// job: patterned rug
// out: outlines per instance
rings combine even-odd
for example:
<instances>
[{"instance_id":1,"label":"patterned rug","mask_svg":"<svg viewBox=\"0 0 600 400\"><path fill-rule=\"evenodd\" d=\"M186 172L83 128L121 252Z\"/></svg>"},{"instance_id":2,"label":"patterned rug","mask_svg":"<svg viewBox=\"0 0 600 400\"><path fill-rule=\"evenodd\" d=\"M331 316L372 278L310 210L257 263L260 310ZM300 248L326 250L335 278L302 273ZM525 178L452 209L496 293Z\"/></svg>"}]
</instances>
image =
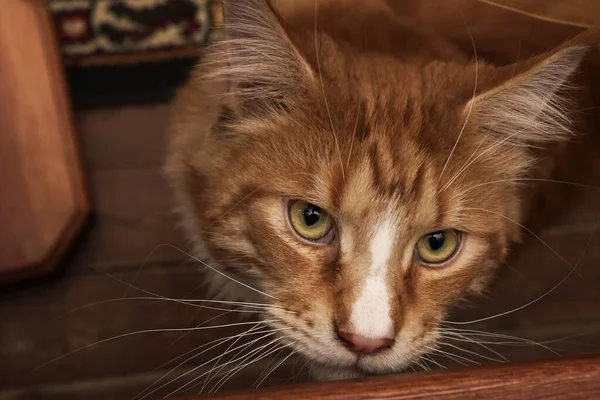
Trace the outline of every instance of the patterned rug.
<instances>
[{"instance_id":1,"label":"patterned rug","mask_svg":"<svg viewBox=\"0 0 600 400\"><path fill-rule=\"evenodd\" d=\"M147 62L195 56L200 46L209 40L211 27L221 23L221 12L220 3L215 0L47 0L53 17L58 38L65 63L69 66L100 65L109 65Z\"/></svg>"}]
</instances>

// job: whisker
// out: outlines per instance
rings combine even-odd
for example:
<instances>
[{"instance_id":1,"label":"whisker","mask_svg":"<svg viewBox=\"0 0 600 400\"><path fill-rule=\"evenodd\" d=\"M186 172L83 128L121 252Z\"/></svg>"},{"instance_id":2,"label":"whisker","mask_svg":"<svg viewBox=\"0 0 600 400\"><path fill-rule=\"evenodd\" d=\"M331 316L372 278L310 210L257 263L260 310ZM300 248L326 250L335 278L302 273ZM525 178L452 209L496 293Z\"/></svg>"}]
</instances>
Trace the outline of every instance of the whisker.
<instances>
[{"instance_id":1,"label":"whisker","mask_svg":"<svg viewBox=\"0 0 600 400\"><path fill-rule=\"evenodd\" d=\"M162 389L189 375L202 368L216 359L222 357L222 355L219 355L203 363L172 379L151 391L143 396L138 400L142 400ZM210 370L204 373L199 376L194 378L190 381L169 394L163 398L169 397L170 395L179 391L186 387L195 381L213 370L213 367ZM248 348L258 341L259 341L265 337L261 337L250 342L242 344L236 348L229 350L232 352L241 348L243 351Z\"/></svg>"},{"instance_id":2,"label":"whisker","mask_svg":"<svg viewBox=\"0 0 600 400\"><path fill-rule=\"evenodd\" d=\"M480 340L472 338L469 338L463 335L459 336L452 336L451 333L449 339L455 341L473 343L480 345L480 344L493 345L503 346L522 347L560 342L563 339L549 340L541 342L535 342L533 343L525 341L518 341L516 340L512 341L490 340ZM579 336L577 335L571 335L574 336Z\"/></svg>"},{"instance_id":3,"label":"whisker","mask_svg":"<svg viewBox=\"0 0 600 400\"><path fill-rule=\"evenodd\" d=\"M450 343L445 342L443 345L451 347L459 351L474 355L481 358L499 363L501 363L504 361L495 358L483 355L473 351L468 350Z\"/></svg>"},{"instance_id":4,"label":"whisker","mask_svg":"<svg viewBox=\"0 0 600 400\"><path fill-rule=\"evenodd\" d=\"M224 312L222 313L217 315L195 326L197 327L204 326L208 324L212 321L221 317L224 315L229 314L229 312ZM164 363L160 366L155 369L160 369L164 366L179 359L184 356L195 350L191 350L191 351L186 352L182 355L175 357L166 363ZM192 331L187 331L189 332L185 332L175 340L167 348L167 349L171 348L174 344L181 340L188 335L192 333ZM259 326L262 322L256 322Z\"/></svg>"},{"instance_id":5,"label":"whisker","mask_svg":"<svg viewBox=\"0 0 600 400\"><path fill-rule=\"evenodd\" d=\"M446 333L453 332L457 332L467 334L474 336L490 337L494 337L502 339L508 339L517 340L529 343L533 345L539 346L549 351L558 356L561 355L549 347L541 343L528 339L510 335L488 332L468 329L454 328L444 328Z\"/></svg>"},{"instance_id":6,"label":"whisker","mask_svg":"<svg viewBox=\"0 0 600 400\"><path fill-rule=\"evenodd\" d=\"M268 294L257 289L244 283L239 281L213 267L198 258L187 252L173 245L167 244L166 246L172 247L194 260L200 263L215 272L225 277L238 284L267 297L272 298L276 300L281 300L276 297Z\"/></svg>"},{"instance_id":7,"label":"whisker","mask_svg":"<svg viewBox=\"0 0 600 400\"><path fill-rule=\"evenodd\" d=\"M32 372L35 372L49 365L66 357L82 351L93 346L98 345L126 337L149 333L166 332L179 332L191 330L196 331L222 328L254 324L257 322L240 322L236 323L194 328L166 328L142 330L123 334L102 340L80 347L65 354L55 358L35 368ZM276 320L268 320L264 323L276 322Z\"/></svg>"},{"instance_id":8,"label":"whisker","mask_svg":"<svg viewBox=\"0 0 600 400\"><path fill-rule=\"evenodd\" d=\"M311 361L308 357L307 360L305 362L300 368L297 374L292 378L290 376L290 380L293 382L291 383L295 383L302 373L302 371L308 364ZM313 363L314 365L314 360ZM310 370L309 373L310 375ZM312 365L311 366L312 368Z\"/></svg>"},{"instance_id":9,"label":"whisker","mask_svg":"<svg viewBox=\"0 0 600 400\"><path fill-rule=\"evenodd\" d=\"M470 363L477 364L481 364L462 356L458 355L457 355L448 351L443 351L443 350L427 346L424 348L426 348L430 351L436 353L441 356L444 357L448 358L464 366L468 366L468 364L466 364L459 360L463 360Z\"/></svg>"},{"instance_id":10,"label":"whisker","mask_svg":"<svg viewBox=\"0 0 600 400\"><path fill-rule=\"evenodd\" d=\"M485 344L475 340L469 338L465 336L460 333L454 332L448 332L448 336L450 336L452 340L469 342L477 345L496 355L500 358L505 362L509 362L509 360L504 356L498 352L485 345ZM463 340L456 339L456 337L459 337Z\"/></svg>"},{"instance_id":11,"label":"whisker","mask_svg":"<svg viewBox=\"0 0 600 400\"><path fill-rule=\"evenodd\" d=\"M475 101L477 91L478 81L478 58L475 43L470 29L463 16L463 21L464 23L470 38L474 54L475 70L474 87L471 100L469 103L469 107L465 121L461 129L453 147L445 163L441 173L438 179L438 184L441 179L446 169L457 146L461 137L464 132L469 120Z\"/></svg>"},{"instance_id":12,"label":"whisker","mask_svg":"<svg viewBox=\"0 0 600 400\"><path fill-rule=\"evenodd\" d=\"M345 180L345 173L339 144L329 106L326 95L325 90L322 74L319 54L318 39L317 23L318 5L318 0L315 0L314 5L315 5L314 22L314 29L315 51L320 84L322 92L327 113L328 113L329 120L333 136L339 159L342 176L342 179Z\"/></svg>"},{"instance_id":13,"label":"whisker","mask_svg":"<svg viewBox=\"0 0 600 400\"><path fill-rule=\"evenodd\" d=\"M210 370L214 370L218 365L224 355L228 353L225 353L230 350L235 344L239 340L244 336L241 336L241 337L237 339L232 343L229 346L223 354L216 360L214 365L212 369ZM210 372L205 380L205 384L211 380L211 375ZM243 348L239 351L241 352L245 349ZM234 357L238 357L237 356L239 353L234 356Z\"/></svg>"},{"instance_id":14,"label":"whisker","mask_svg":"<svg viewBox=\"0 0 600 400\"><path fill-rule=\"evenodd\" d=\"M141 397L139 400L142 400L155 393L159 390L188 375L194 372L212 362L216 359L223 356L219 355L197 366L175 378L167 382ZM165 398L170 396L174 394L188 386L205 375L212 371L212 369L195 378L169 394ZM249 343L245 343L233 349L229 350L230 353L241 348L248 348L253 344L263 339L269 335L269 334L266 335L253 340Z\"/></svg>"},{"instance_id":15,"label":"whisker","mask_svg":"<svg viewBox=\"0 0 600 400\"><path fill-rule=\"evenodd\" d=\"M193 299L184 299L165 297L164 296L156 297L139 296L137 297L128 297L103 300L86 304L67 311L56 317L56 319L61 318L67 315L81 310L99 305L125 301L166 301L194 307L205 308L223 311L234 311L255 312L257 311L227 309L221 308L213 308L206 306L197 305L196 303L223 304L224 305L238 305L244 307L250 308L267 309L271 308L286 312L294 313L293 311L287 310L280 306L267 304L247 302L242 302L219 300Z\"/></svg>"},{"instance_id":16,"label":"whisker","mask_svg":"<svg viewBox=\"0 0 600 400\"><path fill-rule=\"evenodd\" d=\"M218 377L221 377L213 387L213 388L220 383L225 381L228 379L228 375L233 372L233 370L241 365L247 360L264 349L270 347L268 346L274 345L277 347L276 343L282 339L280 338L276 338L270 342L256 349L255 349L240 357L239 355L243 350L237 353L231 361L220 366L217 371L217 365L209 372L216 371L215 375L212 378L210 373L205 379L204 383L201 388L198 394L201 394L210 382ZM239 363L226 371L220 372L229 364L237 363L239 360ZM195 385L189 388L191 389L197 386Z\"/></svg>"},{"instance_id":17,"label":"whisker","mask_svg":"<svg viewBox=\"0 0 600 400\"><path fill-rule=\"evenodd\" d=\"M149 261L154 255L163 245L164 244L159 244L161 245L156 246L145 258L141 264L136 270L135 274L130 283L131 286L127 285L124 291L123 296L124 297L126 297L132 287L135 287L135 283L137 280L142 270L147 264ZM185 260L177 266L180 267L184 264L185 264Z\"/></svg>"},{"instance_id":18,"label":"whisker","mask_svg":"<svg viewBox=\"0 0 600 400\"><path fill-rule=\"evenodd\" d=\"M198 327L203 326L208 324L212 321L216 320L224 316L229 314L235 310L231 310L229 311L224 311L224 312L210 318L195 326ZM165 350L167 350L174 346L177 343L182 340L192 332L190 331L186 332L185 332L173 341ZM200 308L198 311L197 309L195 314L189 321L185 326L189 326L198 316L200 312Z\"/></svg>"},{"instance_id":19,"label":"whisker","mask_svg":"<svg viewBox=\"0 0 600 400\"><path fill-rule=\"evenodd\" d=\"M225 301L209 300L196 300L180 299L164 297L125 297L127 298L108 299L87 304L65 312L62 314L56 317L56 319L62 318L72 313L96 306L106 304L127 301L164 301L171 302L196 308L241 313L255 313L257 314L264 313L270 309L276 309L279 311L287 313L296 313L290 310L286 310L281 307L274 305L262 305L258 303L229 302ZM201 305L195 303L211 303L229 305L238 305L247 309L236 309L224 308Z\"/></svg>"},{"instance_id":20,"label":"whisker","mask_svg":"<svg viewBox=\"0 0 600 400\"><path fill-rule=\"evenodd\" d=\"M208 393L214 393L218 391L222 386L236 374L248 366L257 362L267 357L275 352L281 350L279 349L286 348L292 346L292 344L287 344L276 348L257 358L238 367L236 367L234 371L228 375L226 375L226 379L221 382L216 383L219 386L214 386Z\"/></svg>"},{"instance_id":21,"label":"whisker","mask_svg":"<svg viewBox=\"0 0 600 400\"><path fill-rule=\"evenodd\" d=\"M431 357L429 357L425 355L421 356L426 360L432 363L437 366L441 369L447 369L447 367L441 364L436 361Z\"/></svg>"},{"instance_id":22,"label":"whisker","mask_svg":"<svg viewBox=\"0 0 600 400\"><path fill-rule=\"evenodd\" d=\"M299 361L300 361L300 358L296 358L296 360L290 370L290 376L288 377L288 381L290 381L292 379L292 375L295 370L297 366ZM300 371L302 370L302 366L299 370ZM306 364L307 363L303 364L306 365Z\"/></svg>"},{"instance_id":23,"label":"whisker","mask_svg":"<svg viewBox=\"0 0 600 400\"><path fill-rule=\"evenodd\" d=\"M262 372L260 373L258 377L255 381L251 386L252 386L256 385L259 380L265 375L271 366L274 362L277 362L277 358L278 358L281 352L283 352L283 349L281 350L270 357Z\"/></svg>"},{"instance_id":24,"label":"whisker","mask_svg":"<svg viewBox=\"0 0 600 400\"><path fill-rule=\"evenodd\" d=\"M152 296L154 296L158 299L168 299L172 301L184 304L190 300L182 301L178 299L170 299L153 292L144 289L133 285L117 277L112 275L100 268L90 267L92 269L106 276L111 279L124 285L135 289ZM165 246L173 247L178 250L183 252L183 250L179 249L173 245L167 244ZM38 369L44 367L47 363L38 368ZM66 354L58 358L66 356L70 354ZM56 360L51 360L49 363L54 362ZM190 258L195 258L194 256ZM258 305L259 303L255 303ZM33 370L36 371L37 369Z\"/></svg>"},{"instance_id":25,"label":"whisker","mask_svg":"<svg viewBox=\"0 0 600 400\"><path fill-rule=\"evenodd\" d=\"M348 171L350 166L349 166L352 153L353 146L356 134L356 131L358 126L358 122L361 110L361 106L359 103L357 106L357 113L356 117L353 131L350 144L346 166L346 168Z\"/></svg>"},{"instance_id":26,"label":"whisker","mask_svg":"<svg viewBox=\"0 0 600 400\"><path fill-rule=\"evenodd\" d=\"M292 356L298 352L298 350L293 350L288 356L284 358L269 371L256 385L257 389L268 377L269 376L279 367Z\"/></svg>"},{"instance_id":27,"label":"whisker","mask_svg":"<svg viewBox=\"0 0 600 400\"><path fill-rule=\"evenodd\" d=\"M522 133L526 131L525 127L524 129L518 130L502 139L497 141L489 147L485 149L471 160L471 156L464 166L459 169L456 173L442 188L440 192L444 192L447 188L467 170L470 165L471 165L481 157L487 153L496 149L504 144L517 135ZM487 131L489 132L492 128ZM483 141L479 144L483 143Z\"/></svg>"},{"instance_id":28,"label":"whisker","mask_svg":"<svg viewBox=\"0 0 600 400\"><path fill-rule=\"evenodd\" d=\"M177 359L179 359L206 346L216 342L219 342L203 350L186 359L180 363L175 366L135 396L132 400L135 400L144 395L148 391L150 390L174 371L186 363L198 357L208 351L221 345L222 344L235 338L240 338L247 334L254 335L258 334L269 333L274 330L261 331L250 333L250 332L258 327L260 327L260 323L258 323L253 327L248 330L240 334L235 335L224 338L220 338L212 341L204 345L195 348L174 359L169 361L168 363L172 362ZM160 388L156 389L159 390Z\"/></svg>"},{"instance_id":29,"label":"whisker","mask_svg":"<svg viewBox=\"0 0 600 400\"><path fill-rule=\"evenodd\" d=\"M507 311L490 316L469 321L445 321L448 323L455 325L463 325L476 323L485 321L504 316L521 310L539 301L547 296L564 283L577 269L584 257L589 247L596 232L597 225L596 224L581 255L575 265L572 265L559 254L541 238L523 225L504 215L493 211L480 208L466 208L472 210L477 210L491 213L502 217L516 224L531 234L536 238L572 269L555 285L547 291L533 300L523 305Z\"/></svg>"},{"instance_id":30,"label":"whisker","mask_svg":"<svg viewBox=\"0 0 600 400\"><path fill-rule=\"evenodd\" d=\"M233 311L225 311L213 317L212 317L196 326L200 326L205 325L214 320L231 313ZM175 345L181 340L185 338L191 332L186 332L181 335L176 339L166 348L165 347L165 351L169 349ZM190 326L195 319L201 314L202 309L198 308L193 315L185 325L186 326ZM185 299L189 299L190 296L204 285L202 282L193 289L183 296L182 300Z\"/></svg>"},{"instance_id":31,"label":"whisker","mask_svg":"<svg viewBox=\"0 0 600 400\"><path fill-rule=\"evenodd\" d=\"M308 374L310 378L310 376L313 376L312 373L313 368L316 362L316 360L313 360L309 368Z\"/></svg>"},{"instance_id":32,"label":"whisker","mask_svg":"<svg viewBox=\"0 0 600 400\"><path fill-rule=\"evenodd\" d=\"M419 360L415 362L416 364L417 365L423 369L423 371L430 371L431 369L424 361L421 356L421 358L419 358Z\"/></svg>"},{"instance_id":33,"label":"whisker","mask_svg":"<svg viewBox=\"0 0 600 400\"><path fill-rule=\"evenodd\" d=\"M576 268L570 263L561 255L557 252L538 235L528 228L522 224L518 222L503 214L493 211L481 208L467 207L462 209L463 210L481 211L490 213L504 218L520 227L531 235L539 241L555 255L564 263L571 268L570 273L566 276L564 280L565 280L574 272ZM587 245L586 248L587 251Z\"/></svg>"},{"instance_id":34,"label":"whisker","mask_svg":"<svg viewBox=\"0 0 600 400\"><path fill-rule=\"evenodd\" d=\"M176 361L194 352L211 345L216 342L220 342L220 344L240 335L241 334L237 334L224 338L218 338L194 348L167 361L153 369L155 370L159 370ZM261 323L257 322L257 325ZM189 359L185 361L186 363Z\"/></svg>"},{"instance_id":35,"label":"whisker","mask_svg":"<svg viewBox=\"0 0 600 400\"><path fill-rule=\"evenodd\" d=\"M492 184L502 183L523 182L541 182L562 184L569 185L577 187L598 190L600 190L600 186L596 186L592 185L582 184L574 182L563 181L550 179L524 178L516 178L512 179L508 179L491 181L479 183L472 186L456 194L450 198L449 202L461 196L478 187L484 186Z\"/></svg>"},{"instance_id":36,"label":"whisker","mask_svg":"<svg viewBox=\"0 0 600 400\"><path fill-rule=\"evenodd\" d=\"M231 360L225 363L219 367L221 369L225 366L237 362L241 360L245 360L265 348L283 339L281 338L276 338L268 343L250 351L250 352L243 356L239 357L236 356ZM193 379L189 382L183 386L172 392L168 395L166 397L176 393L189 386L190 390L200 385L201 384L197 384L193 385L198 380L207 375L212 373L217 367L213 367L208 371ZM229 373L231 371L225 371L227 372L214 375L211 380L221 375ZM205 382L202 387L203 389L207 383ZM249 348L246 345L243 349ZM238 348L231 350L232 352ZM210 361L211 363L214 359Z\"/></svg>"}]
</instances>

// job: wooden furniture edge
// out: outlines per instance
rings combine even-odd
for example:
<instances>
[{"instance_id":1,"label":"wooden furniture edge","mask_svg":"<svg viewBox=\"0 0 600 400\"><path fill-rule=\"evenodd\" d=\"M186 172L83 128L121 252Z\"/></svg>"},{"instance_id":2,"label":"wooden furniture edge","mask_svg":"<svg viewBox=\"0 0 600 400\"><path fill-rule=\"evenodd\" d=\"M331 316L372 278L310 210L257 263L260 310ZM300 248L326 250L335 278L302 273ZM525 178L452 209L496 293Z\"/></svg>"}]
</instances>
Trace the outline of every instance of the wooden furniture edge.
<instances>
[{"instance_id":1,"label":"wooden furniture edge","mask_svg":"<svg viewBox=\"0 0 600 400\"><path fill-rule=\"evenodd\" d=\"M354 380L320 383L298 384L193 397L186 397L178 400L221 399L236 400L246 399L283 399L289 400L304 399L424 399L466 399L499 398L503 400L536 398L567 399L600 399L600 355L589 355L523 363L512 363L471 368L378 376Z\"/></svg>"},{"instance_id":2,"label":"wooden furniture edge","mask_svg":"<svg viewBox=\"0 0 600 400\"><path fill-rule=\"evenodd\" d=\"M68 245L72 244L85 225L91 212L91 202L84 172L84 161L80 144L76 137L76 130L73 116L71 110L70 98L59 50L59 43L53 23L51 12L44 0L22 0L30 3L34 10L39 16L39 22L49 34L46 38L45 48L46 56L50 60L49 65L54 66L49 72L53 79L57 92L55 98L63 115L61 119L65 122L65 129L70 133L64 137L70 150L70 174L74 188L75 202L78 206L74 211L70 220L65 226L58 240L41 263L32 265L17 271L11 271L0 274L0 284L12 283L19 280L39 277L52 272L67 250Z\"/></svg>"}]
</instances>

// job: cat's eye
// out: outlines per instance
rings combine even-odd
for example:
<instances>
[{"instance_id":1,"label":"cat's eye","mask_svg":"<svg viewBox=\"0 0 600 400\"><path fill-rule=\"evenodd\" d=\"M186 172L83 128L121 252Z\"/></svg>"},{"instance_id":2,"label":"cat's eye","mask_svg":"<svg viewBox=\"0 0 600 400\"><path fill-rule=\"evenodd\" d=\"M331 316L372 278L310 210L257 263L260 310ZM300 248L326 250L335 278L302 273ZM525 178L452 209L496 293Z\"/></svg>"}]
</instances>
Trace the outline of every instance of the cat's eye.
<instances>
[{"instance_id":1,"label":"cat's eye","mask_svg":"<svg viewBox=\"0 0 600 400\"><path fill-rule=\"evenodd\" d=\"M416 244L416 251L420 260L424 263L432 265L441 264L447 261L454 256L460 245L460 234L456 231L448 229L429 233L421 237Z\"/></svg>"},{"instance_id":2,"label":"cat's eye","mask_svg":"<svg viewBox=\"0 0 600 400\"><path fill-rule=\"evenodd\" d=\"M290 223L296 233L303 238L312 241L318 241L325 238L332 230L333 226L333 222L329 214L316 205L300 200L290 200L288 212Z\"/></svg>"}]
</instances>

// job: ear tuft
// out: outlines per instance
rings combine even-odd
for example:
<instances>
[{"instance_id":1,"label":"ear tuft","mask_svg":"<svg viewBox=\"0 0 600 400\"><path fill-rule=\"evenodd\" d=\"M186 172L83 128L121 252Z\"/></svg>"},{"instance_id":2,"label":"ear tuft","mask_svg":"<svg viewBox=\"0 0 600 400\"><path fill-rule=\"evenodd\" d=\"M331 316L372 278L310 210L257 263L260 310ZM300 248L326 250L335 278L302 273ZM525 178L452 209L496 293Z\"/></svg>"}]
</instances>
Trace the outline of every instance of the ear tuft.
<instances>
[{"instance_id":1,"label":"ear tuft","mask_svg":"<svg viewBox=\"0 0 600 400\"><path fill-rule=\"evenodd\" d=\"M213 62L216 66L204 77L208 79L228 81L230 91L235 97L236 103L249 103L253 107L260 106L267 107L280 106L285 103L285 98L302 87L306 87L313 71L291 40L278 16L265 0L225 0L224 5L224 20L225 38L216 44L212 52Z\"/></svg>"},{"instance_id":2,"label":"ear tuft","mask_svg":"<svg viewBox=\"0 0 600 400\"><path fill-rule=\"evenodd\" d=\"M516 145L535 146L543 143L567 140L571 135L571 101L568 96L568 90L573 88L572 78L580 65L588 48L584 46L575 46L559 51L497 87L474 98L466 109L472 107L479 128L483 133L494 135L500 140Z\"/></svg>"}]
</instances>

